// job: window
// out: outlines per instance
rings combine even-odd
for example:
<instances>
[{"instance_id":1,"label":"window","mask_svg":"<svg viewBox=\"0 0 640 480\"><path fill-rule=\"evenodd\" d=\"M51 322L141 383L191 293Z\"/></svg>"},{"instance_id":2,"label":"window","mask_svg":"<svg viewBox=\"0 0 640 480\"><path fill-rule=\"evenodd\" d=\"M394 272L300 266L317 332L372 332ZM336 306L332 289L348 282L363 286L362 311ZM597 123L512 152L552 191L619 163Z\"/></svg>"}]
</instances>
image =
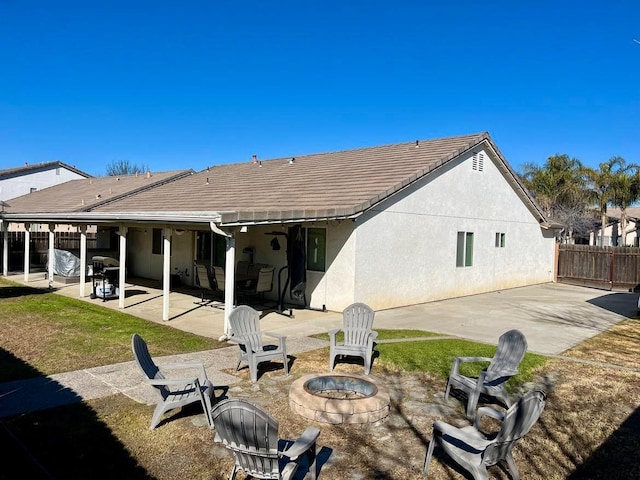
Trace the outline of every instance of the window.
<instances>
[{"instance_id":1,"label":"window","mask_svg":"<svg viewBox=\"0 0 640 480\"><path fill-rule=\"evenodd\" d=\"M322 228L307 228L307 270L325 272L326 270L326 230Z\"/></svg>"},{"instance_id":2,"label":"window","mask_svg":"<svg viewBox=\"0 0 640 480\"><path fill-rule=\"evenodd\" d=\"M37 191L38 189L35 187L31 187L30 189L30 193L33 193Z\"/></svg>"},{"instance_id":3,"label":"window","mask_svg":"<svg viewBox=\"0 0 640 480\"><path fill-rule=\"evenodd\" d=\"M473 244L474 232L457 232L457 241L456 264L457 267L468 267L472 266L473 262Z\"/></svg>"},{"instance_id":4,"label":"window","mask_svg":"<svg viewBox=\"0 0 640 480\"><path fill-rule=\"evenodd\" d=\"M164 242L163 229L155 228L153 229L152 250L152 254L164 254L163 245L164 247ZM170 255L172 254L170 250Z\"/></svg>"},{"instance_id":5,"label":"window","mask_svg":"<svg viewBox=\"0 0 640 480\"><path fill-rule=\"evenodd\" d=\"M498 248L504 248L505 246L505 239L506 233L496 232L495 237L495 247Z\"/></svg>"}]
</instances>

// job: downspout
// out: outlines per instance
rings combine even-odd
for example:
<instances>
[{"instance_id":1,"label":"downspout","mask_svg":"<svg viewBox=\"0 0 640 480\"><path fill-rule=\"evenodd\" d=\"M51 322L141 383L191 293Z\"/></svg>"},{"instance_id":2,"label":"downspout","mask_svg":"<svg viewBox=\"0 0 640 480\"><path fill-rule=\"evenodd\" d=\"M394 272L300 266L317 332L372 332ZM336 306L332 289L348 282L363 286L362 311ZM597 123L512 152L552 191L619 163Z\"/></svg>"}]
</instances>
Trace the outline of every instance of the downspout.
<instances>
[{"instance_id":1,"label":"downspout","mask_svg":"<svg viewBox=\"0 0 640 480\"><path fill-rule=\"evenodd\" d=\"M224 331L223 335L219 337L219 341L225 341L229 339L231 335L229 317L234 305L235 283L235 240L233 233L227 232L221 229L211 220L210 228L214 233L224 237L226 241L225 281L225 289L224 325L223 327Z\"/></svg>"}]
</instances>

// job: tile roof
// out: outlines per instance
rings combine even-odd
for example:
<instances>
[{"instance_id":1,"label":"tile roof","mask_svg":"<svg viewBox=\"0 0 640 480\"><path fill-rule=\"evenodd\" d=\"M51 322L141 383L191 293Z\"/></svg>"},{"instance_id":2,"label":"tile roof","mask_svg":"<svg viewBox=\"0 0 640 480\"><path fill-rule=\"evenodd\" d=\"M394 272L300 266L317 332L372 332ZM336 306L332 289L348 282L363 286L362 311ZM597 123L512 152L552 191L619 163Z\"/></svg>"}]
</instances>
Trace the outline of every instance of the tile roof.
<instances>
[{"instance_id":1,"label":"tile roof","mask_svg":"<svg viewBox=\"0 0 640 480\"><path fill-rule=\"evenodd\" d=\"M222 225L289 222L318 219L347 218L357 216L460 155L474 148L485 148L497 158L499 167L522 199L543 226L548 226L543 213L525 189L488 134L484 133L317 154L214 166L197 173L193 172L176 180L140 190L134 189L108 197L106 184L99 190L95 184L92 190L84 183L62 185L30 194L42 194L41 199L34 196L5 210L10 214L42 212L65 219L80 218L84 221L114 219L123 220L198 223L213 221ZM52 188L61 188L54 206L50 200ZM102 194L100 201L92 200L96 193ZM108 178L99 181L109 182Z\"/></svg>"},{"instance_id":2,"label":"tile roof","mask_svg":"<svg viewBox=\"0 0 640 480\"><path fill-rule=\"evenodd\" d=\"M176 182L98 207L95 212L221 212L223 224L296 220L316 218L348 217L359 214L442 165L486 140L496 149L487 132L470 135L420 141L390 145L276 159L214 166Z\"/></svg>"},{"instance_id":3,"label":"tile roof","mask_svg":"<svg viewBox=\"0 0 640 480\"><path fill-rule=\"evenodd\" d=\"M48 170L51 169L61 167L87 178L93 177L89 174L79 170L72 166L66 164L60 161L53 161L51 162L45 162L34 164L26 164L23 166L0 170L0 179L9 178L27 174L36 171Z\"/></svg>"},{"instance_id":4,"label":"tile roof","mask_svg":"<svg viewBox=\"0 0 640 480\"><path fill-rule=\"evenodd\" d=\"M169 182L193 173L193 169L167 172L153 173L149 176L142 174L137 175L111 176L73 180L24 195L7 201L8 206L3 209L8 213L62 213L87 211L91 208L109 201Z\"/></svg>"}]
</instances>

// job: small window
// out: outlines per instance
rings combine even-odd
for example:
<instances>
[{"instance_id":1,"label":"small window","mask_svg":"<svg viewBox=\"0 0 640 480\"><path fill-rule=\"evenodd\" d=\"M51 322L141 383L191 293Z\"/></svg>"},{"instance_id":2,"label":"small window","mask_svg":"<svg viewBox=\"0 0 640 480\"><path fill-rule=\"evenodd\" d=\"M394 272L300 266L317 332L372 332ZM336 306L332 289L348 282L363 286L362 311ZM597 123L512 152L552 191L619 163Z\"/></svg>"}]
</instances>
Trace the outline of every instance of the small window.
<instances>
[{"instance_id":1,"label":"small window","mask_svg":"<svg viewBox=\"0 0 640 480\"><path fill-rule=\"evenodd\" d=\"M31 187L30 189L30 193L33 193L37 191L38 189L35 187Z\"/></svg>"},{"instance_id":2,"label":"small window","mask_svg":"<svg viewBox=\"0 0 640 480\"><path fill-rule=\"evenodd\" d=\"M326 270L326 230L322 228L309 228L307 231L307 270L325 272Z\"/></svg>"},{"instance_id":3,"label":"small window","mask_svg":"<svg viewBox=\"0 0 640 480\"><path fill-rule=\"evenodd\" d=\"M504 248L505 246L505 239L506 233L496 232L495 237L495 247L498 248Z\"/></svg>"},{"instance_id":4,"label":"small window","mask_svg":"<svg viewBox=\"0 0 640 480\"><path fill-rule=\"evenodd\" d=\"M457 267L468 267L472 266L473 262L473 244L474 232L457 232L457 239L456 264Z\"/></svg>"}]
</instances>

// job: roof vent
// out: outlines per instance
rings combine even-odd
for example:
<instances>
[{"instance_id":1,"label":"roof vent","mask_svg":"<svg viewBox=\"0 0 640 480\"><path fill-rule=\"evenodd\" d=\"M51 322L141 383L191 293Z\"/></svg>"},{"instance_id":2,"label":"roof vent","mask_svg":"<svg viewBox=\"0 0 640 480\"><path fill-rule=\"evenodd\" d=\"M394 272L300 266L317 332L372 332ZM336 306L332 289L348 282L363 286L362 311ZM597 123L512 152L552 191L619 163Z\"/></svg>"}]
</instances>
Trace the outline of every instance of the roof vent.
<instances>
[{"instance_id":1,"label":"roof vent","mask_svg":"<svg viewBox=\"0 0 640 480\"><path fill-rule=\"evenodd\" d=\"M209 177L207 177L206 180L205 185L209 185Z\"/></svg>"},{"instance_id":2,"label":"roof vent","mask_svg":"<svg viewBox=\"0 0 640 480\"><path fill-rule=\"evenodd\" d=\"M146 178L151 178L151 176L152 176L150 171L147 171L146 174Z\"/></svg>"},{"instance_id":3,"label":"roof vent","mask_svg":"<svg viewBox=\"0 0 640 480\"><path fill-rule=\"evenodd\" d=\"M252 164L257 164L258 162L257 157L258 156L254 154L253 156L252 154Z\"/></svg>"},{"instance_id":4,"label":"roof vent","mask_svg":"<svg viewBox=\"0 0 640 480\"><path fill-rule=\"evenodd\" d=\"M100 199L101 197L101 195L100 194L96 194L95 197L96 199Z\"/></svg>"},{"instance_id":5,"label":"roof vent","mask_svg":"<svg viewBox=\"0 0 640 480\"><path fill-rule=\"evenodd\" d=\"M259 167L262 167L262 161L259 161Z\"/></svg>"},{"instance_id":6,"label":"roof vent","mask_svg":"<svg viewBox=\"0 0 640 480\"><path fill-rule=\"evenodd\" d=\"M420 147L419 142L419 140L416 140L415 145L416 148L419 148Z\"/></svg>"},{"instance_id":7,"label":"roof vent","mask_svg":"<svg viewBox=\"0 0 640 480\"><path fill-rule=\"evenodd\" d=\"M295 157L291 157L288 162L290 164L294 164L295 160Z\"/></svg>"}]
</instances>

